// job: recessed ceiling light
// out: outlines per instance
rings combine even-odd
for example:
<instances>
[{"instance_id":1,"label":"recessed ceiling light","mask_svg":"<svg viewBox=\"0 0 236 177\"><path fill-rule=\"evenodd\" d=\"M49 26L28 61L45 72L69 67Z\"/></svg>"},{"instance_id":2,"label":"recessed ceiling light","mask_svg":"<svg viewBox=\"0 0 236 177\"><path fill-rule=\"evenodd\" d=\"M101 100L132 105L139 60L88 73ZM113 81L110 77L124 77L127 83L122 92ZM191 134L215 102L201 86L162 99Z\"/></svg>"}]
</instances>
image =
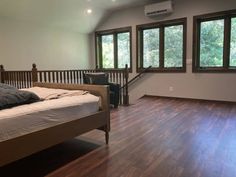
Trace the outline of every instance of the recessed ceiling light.
<instances>
[{"instance_id":1,"label":"recessed ceiling light","mask_svg":"<svg viewBox=\"0 0 236 177\"><path fill-rule=\"evenodd\" d=\"M112 0L112 2L116 2L116 0Z\"/></svg>"},{"instance_id":2,"label":"recessed ceiling light","mask_svg":"<svg viewBox=\"0 0 236 177\"><path fill-rule=\"evenodd\" d=\"M87 9L87 13L90 14L92 13L92 9Z\"/></svg>"}]
</instances>

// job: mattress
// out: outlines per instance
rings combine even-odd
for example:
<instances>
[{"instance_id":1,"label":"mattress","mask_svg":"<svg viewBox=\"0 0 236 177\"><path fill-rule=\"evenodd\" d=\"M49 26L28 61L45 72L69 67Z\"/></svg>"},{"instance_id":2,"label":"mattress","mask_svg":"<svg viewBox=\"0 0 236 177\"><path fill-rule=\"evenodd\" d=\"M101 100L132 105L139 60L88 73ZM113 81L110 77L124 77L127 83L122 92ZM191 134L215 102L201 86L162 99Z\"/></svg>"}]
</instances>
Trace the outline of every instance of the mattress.
<instances>
[{"instance_id":1,"label":"mattress","mask_svg":"<svg viewBox=\"0 0 236 177\"><path fill-rule=\"evenodd\" d=\"M0 112L0 142L4 141L37 131L45 129L54 126L78 119L91 114L96 113L99 109L99 99L100 98L88 93L84 94L76 96L67 96L56 99L52 99L38 102L26 105L18 106L13 108L2 110Z\"/></svg>"}]
</instances>

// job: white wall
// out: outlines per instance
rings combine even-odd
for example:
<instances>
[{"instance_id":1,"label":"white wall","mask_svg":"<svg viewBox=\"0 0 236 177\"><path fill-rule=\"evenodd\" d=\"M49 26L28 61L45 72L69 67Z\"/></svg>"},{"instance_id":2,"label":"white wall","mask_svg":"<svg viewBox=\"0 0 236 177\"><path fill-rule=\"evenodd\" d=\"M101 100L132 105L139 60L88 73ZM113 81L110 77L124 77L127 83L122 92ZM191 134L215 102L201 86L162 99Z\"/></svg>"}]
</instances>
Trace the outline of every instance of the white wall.
<instances>
[{"instance_id":1,"label":"white wall","mask_svg":"<svg viewBox=\"0 0 236 177\"><path fill-rule=\"evenodd\" d=\"M133 40L132 53L133 71L136 71L136 25L158 21L178 18L187 17L187 61L187 73L159 73L147 74L140 80L130 87L130 100L133 102L145 94L151 95L180 97L215 100L236 101L236 74L212 74L196 74L192 73L192 67L191 63L192 57L192 30L193 23L192 19L194 15L196 15L214 12L236 8L236 0L229 0L225 1L221 0L174 0L174 12L170 15L156 19L152 19L145 17L143 7L136 7L134 8L121 10L112 14L106 21L97 28L97 30L102 30L115 28L128 26L132 26ZM91 41L92 51L94 51L94 36L91 36ZM173 87L173 91L169 91L169 87ZM130 76L132 77L137 73L134 73ZM92 56L94 63L94 53Z\"/></svg>"},{"instance_id":2,"label":"white wall","mask_svg":"<svg viewBox=\"0 0 236 177\"><path fill-rule=\"evenodd\" d=\"M67 30L50 27L43 25L30 23L21 21L17 21L0 17L0 64L4 65L6 69L15 70L27 69L31 69L32 63L36 63L39 69L65 69L86 68L90 68L89 57L89 36L86 34L82 34Z\"/></svg>"}]
</instances>

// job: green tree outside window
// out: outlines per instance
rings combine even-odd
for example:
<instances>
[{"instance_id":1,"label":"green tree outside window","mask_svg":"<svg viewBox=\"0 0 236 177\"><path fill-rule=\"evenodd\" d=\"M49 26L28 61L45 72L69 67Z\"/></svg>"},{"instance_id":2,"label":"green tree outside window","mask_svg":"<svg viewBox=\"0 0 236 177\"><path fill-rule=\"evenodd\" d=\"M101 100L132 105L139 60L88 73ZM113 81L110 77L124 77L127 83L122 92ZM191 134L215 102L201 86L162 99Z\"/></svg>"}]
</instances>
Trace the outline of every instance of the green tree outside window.
<instances>
[{"instance_id":1,"label":"green tree outside window","mask_svg":"<svg viewBox=\"0 0 236 177\"><path fill-rule=\"evenodd\" d=\"M125 68L126 63L130 69L130 51L131 53L130 48L130 33L128 32L124 32L126 33L118 33L117 37L118 47L117 45L118 49L118 68Z\"/></svg>"},{"instance_id":2,"label":"green tree outside window","mask_svg":"<svg viewBox=\"0 0 236 177\"><path fill-rule=\"evenodd\" d=\"M224 37L224 20L222 19L220 20L215 20L203 22L201 22L200 35L200 67L222 67L223 65L223 57Z\"/></svg>"},{"instance_id":3,"label":"green tree outside window","mask_svg":"<svg viewBox=\"0 0 236 177\"><path fill-rule=\"evenodd\" d=\"M179 25L175 26L165 27L164 36L164 67L182 67L183 65L183 59L182 61L183 55L183 25Z\"/></svg>"},{"instance_id":4,"label":"green tree outside window","mask_svg":"<svg viewBox=\"0 0 236 177\"><path fill-rule=\"evenodd\" d=\"M236 67L236 18L232 18L231 21L231 36L230 51L230 66L232 67Z\"/></svg>"},{"instance_id":5,"label":"green tree outside window","mask_svg":"<svg viewBox=\"0 0 236 177\"><path fill-rule=\"evenodd\" d=\"M150 66L151 65L153 67L159 67L159 28L154 28L156 29L151 29L143 30L143 67L145 68Z\"/></svg>"},{"instance_id":6,"label":"green tree outside window","mask_svg":"<svg viewBox=\"0 0 236 177\"><path fill-rule=\"evenodd\" d=\"M102 62L103 68L114 68L114 48L113 35L103 35L102 38Z\"/></svg>"}]
</instances>

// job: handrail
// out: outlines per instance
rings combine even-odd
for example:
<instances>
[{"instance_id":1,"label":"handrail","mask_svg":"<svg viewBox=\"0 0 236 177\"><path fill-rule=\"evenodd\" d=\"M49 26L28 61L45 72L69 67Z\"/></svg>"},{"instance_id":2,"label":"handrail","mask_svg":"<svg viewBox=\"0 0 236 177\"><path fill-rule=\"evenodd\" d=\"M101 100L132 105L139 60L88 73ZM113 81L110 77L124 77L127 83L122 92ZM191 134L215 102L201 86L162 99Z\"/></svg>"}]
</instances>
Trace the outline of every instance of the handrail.
<instances>
[{"instance_id":1,"label":"handrail","mask_svg":"<svg viewBox=\"0 0 236 177\"><path fill-rule=\"evenodd\" d=\"M146 73L146 71L147 71L153 66L150 66L146 68L133 78L129 81L128 80L127 84L123 85L121 88L121 89L127 86L128 85L129 85L138 78L140 78L142 74Z\"/></svg>"},{"instance_id":2,"label":"handrail","mask_svg":"<svg viewBox=\"0 0 236 177\"><path fill-rule=\"evenodd\" d=\"M127 84L128 82L129 72L127 64L124 69L84 69L62 70L38 70L36 64L33 64L31 70L21 70L15 71L9 70L5 70L3 65L0 65L0 83L4 83L15 86L15 87L20 88L25 88L32 87L33 83L36 82L59 83L83 84L84 82L83 77L84 73L105 72L108 74L108 78L109 82L113 82L119 84L122 88L120 91L120 104L127 105L129 105L128 85ZM123 85L127 85L128 86L126 87L122 87Z\"/></svg>"}]
</instances>

